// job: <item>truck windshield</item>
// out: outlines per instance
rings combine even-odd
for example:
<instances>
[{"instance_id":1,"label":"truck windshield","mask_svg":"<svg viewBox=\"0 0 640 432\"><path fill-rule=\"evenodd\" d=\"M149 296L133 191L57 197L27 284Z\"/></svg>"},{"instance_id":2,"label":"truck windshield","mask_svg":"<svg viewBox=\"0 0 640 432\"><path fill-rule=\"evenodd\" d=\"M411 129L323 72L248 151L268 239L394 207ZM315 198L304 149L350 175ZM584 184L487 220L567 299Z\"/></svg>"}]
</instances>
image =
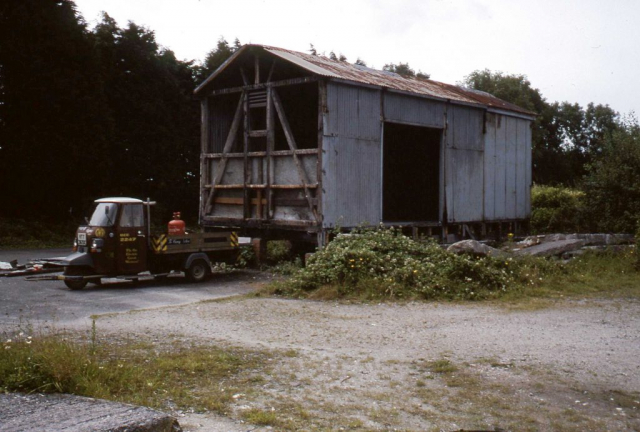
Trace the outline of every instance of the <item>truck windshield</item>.
<instances>
[{"instance_id":1,"label":"truck windshield","mask_svg":"<svg viewBox=\"0 0 640 432\"><path fill-rule=\"evenodd\" d=\"M99 203L94 212L90 220L89 225L92 226L97 226L106 227L113 226L115 222L117 214L117 203Z\"/></svg>"}]
</instances>

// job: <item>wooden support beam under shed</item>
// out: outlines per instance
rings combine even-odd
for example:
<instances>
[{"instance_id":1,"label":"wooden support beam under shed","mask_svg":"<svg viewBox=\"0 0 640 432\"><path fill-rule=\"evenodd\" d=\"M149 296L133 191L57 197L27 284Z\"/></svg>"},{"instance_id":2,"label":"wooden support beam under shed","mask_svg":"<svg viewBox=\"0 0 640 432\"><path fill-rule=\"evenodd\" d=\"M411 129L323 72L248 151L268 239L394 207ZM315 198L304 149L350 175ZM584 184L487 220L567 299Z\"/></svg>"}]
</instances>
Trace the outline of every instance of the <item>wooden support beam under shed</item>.
<instances>
[{"instance_id":1,"label":"wooden support beam under shed","mask_svg":"<svg viewBox=\"0 0 640 432\"><path fill-rule=\"evenodd\" d=\"M233 119L232 124L223 149L222 156L218 163L216 176L211 186L212 188L205 205L205 215L209 213L211 204L217 187L221 181L227 166L227 159L226 154L229 153L235 140L239 127L243 104L245 97L245 93L242 93Z\"/></svg>"}]
</instances>

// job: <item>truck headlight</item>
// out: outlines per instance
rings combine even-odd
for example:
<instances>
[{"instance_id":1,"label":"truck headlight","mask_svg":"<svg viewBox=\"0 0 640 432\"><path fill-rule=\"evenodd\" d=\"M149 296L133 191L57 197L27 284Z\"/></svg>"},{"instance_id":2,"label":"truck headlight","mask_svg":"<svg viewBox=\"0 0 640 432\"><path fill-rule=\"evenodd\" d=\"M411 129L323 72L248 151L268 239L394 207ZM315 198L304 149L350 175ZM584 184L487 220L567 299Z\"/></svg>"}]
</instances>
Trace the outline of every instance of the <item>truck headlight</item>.
<instances>
[{"instance_id":1,"label":"truck headlight","mask_svg":"<svg viewBox=\"0 0 640 432\"><path fill-rule=\"evenodd\" d=\"M78 243L77 238L74 238L74 240L72 250L73 252L77 252L78 248Z\"/></svg>"},{"instance_id":2,"label":"truck headlight","mask_svg":"<svg viewBox=\"0 0 640 432\"><path fill-rule=\"evenodd\" d=\"M101 252L101 250L104 245L104 240L100 238L96 238L92 240L91 251L92 252Z\"/></svg>"}]
</instances>

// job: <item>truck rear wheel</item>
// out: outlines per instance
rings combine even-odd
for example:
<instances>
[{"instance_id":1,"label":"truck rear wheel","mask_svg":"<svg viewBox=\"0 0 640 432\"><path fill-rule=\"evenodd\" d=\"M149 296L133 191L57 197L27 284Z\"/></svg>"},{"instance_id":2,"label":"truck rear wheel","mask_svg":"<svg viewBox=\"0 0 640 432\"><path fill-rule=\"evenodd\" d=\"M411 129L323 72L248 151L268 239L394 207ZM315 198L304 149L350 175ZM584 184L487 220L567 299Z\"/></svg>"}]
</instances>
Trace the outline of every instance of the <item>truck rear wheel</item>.
<instances>
[{"instance_id":1,"label":"truck rear wheel","mask_svg":"<svg viewBox=\"0 0 640 432\"><path fill-rule=\"evenodd\" d=\"M185 270L185 274L187 278L190 282L201 282L208 278L211 274L211 270L209 265L206 261L201 259L196 259L198 260L193 261L188 269Z\"/></svg>"}]
</instances>

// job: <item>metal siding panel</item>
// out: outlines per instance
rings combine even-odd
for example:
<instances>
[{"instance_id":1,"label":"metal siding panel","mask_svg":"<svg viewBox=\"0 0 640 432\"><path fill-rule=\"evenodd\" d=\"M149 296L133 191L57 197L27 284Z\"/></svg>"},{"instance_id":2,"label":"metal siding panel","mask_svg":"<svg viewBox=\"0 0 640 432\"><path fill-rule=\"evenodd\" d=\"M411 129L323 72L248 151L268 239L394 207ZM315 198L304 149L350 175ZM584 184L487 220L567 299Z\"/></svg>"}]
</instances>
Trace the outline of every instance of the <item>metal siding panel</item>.
<instances>
[{"instance_id":1,"label":"metal siding panel","mask_svg":"<svg viewBox=\"0 0 640 432\"><path fill-rule=\"evenodd\" d=\"M461 149L449 149L449 170L452 183L453 207L449 215L449 221L461 222L478 221L482 220L483 214L483 197L482 193L483 187L483 153L478 151Z\"/></svg>"},{"instance_id":2,"label":"metal siding panel","mask_svg":"<svg viewBox=\"0 0 640 432\"><path fill-rule=\"evenodd\" d=\"M483 151L484 147L484 143L482 129L483 131L484 111L467 107L452 107L449 113L453 113L451 126L453 126L453 141L452 146L456 148Z\"/></svg>"},{"instance_id":3,"label":"metal siding panel","mask_svg":"<svg viewBox=\"0 0 640 432\"><path fill-rule=\"evenodd\" d=\"M506 195L505 203L506 211L505 215L506 219L516 219L516 155L517 121L515 118L505 117L506 129Z\"/></svg>"},{"instance_id":4,"label":"metal siding panel","mask_svg":"<svg viewBox=\"0 0 640 432\"><path fill-rule=\"evenodd\" d=\"M443 102L433 101L396 93L384 92L384 117L386 121L419 125L427 127L440 128L444 127L444 116L443 116L445 105Z\"/></svg>"},{"instance_id":5,"label":"metal siding panel","mask_svg":"<svg viewBox=\"0 0 640 432\"><path fill-rule=\"evenodd\" d=\"M323 160L327 161L325 167L327 180L324 185L325 193L324 210L325 226L330 227L338 225L342 227L354 227L364 223L373 224L380 222L380 196L379 185L381 185L381 151L379 142L340 137L325 137L327 151Z\"/></svg>"},{"instance_id":6,"label":"metal siding panel","mask_svg":"<svg viewBox=\"0 0 640 432\"><path fill-rule=\"evenodd\" d=\"M516 217L523 220L526 216L526 195L527 184L526 165L526 138L527 134L526 130L528 126L528 121L520 119L517 120L517 141L516 164L516 184L517 188L516 193Z\"/></svg>"},{"instance_id":7,"label":"metal siding panel","mask_svg":"<svg viewBox=\"0 0 640 432\"><path fill-rule=\"evenodd\" d=\"M532 175L532 135L531 122L527 122L525 147L526 161L525 167L526 171L526 196L525 200L526 208L526 213L525 217L531 217L531 197Z\"/></svg>"},{"instance_id":8,"label":"metal siding panel","mask_svg":"<svg viewBox=\"0 0 640 432\"><path fill-rule=\"evenodd\" d=\"M379 137L380 111L380 91L366 88L333 83L327 85L328 95L329 122L325 134L362 139L374 140Z\"/></svg>"},{"instance_id":9,"label":"metal siding panel","mask_svg":"<svg viewBox=\"0 0 640 432\"><path fill-rule=\"evenodd\" d=\"M382 178L381 178L380 91L329 82L327 86L327 99L328 109L325 133L323 140L323 201L324 227L336 226L351 227L364 223L377 224L380 220Z\"/></svg>"},{"instance_id":10,"label":"metal siding panel","mask_svg":"<svg viewBox=\"0 0 640 432\"><path fill-rule=\"evenodd\" d=\"M484 220L495 220L495 190L496 168L496 120L495 115L489 114L486 123L486 132L484 136L485 143L484 166Z\"/></svg>"},{"instance_id":11,"label":"metal siding panel","mask_svg":"<svg viewBox=\"0 0 640 432\"><path fill-rule=\"evenodd\" d=\"M507 171L506 150L506 117L497 113L496 120L495 167L494 199L495 219L500 220L507 218L506 203L506 175Z\"/></svg>"}]
</instances>

